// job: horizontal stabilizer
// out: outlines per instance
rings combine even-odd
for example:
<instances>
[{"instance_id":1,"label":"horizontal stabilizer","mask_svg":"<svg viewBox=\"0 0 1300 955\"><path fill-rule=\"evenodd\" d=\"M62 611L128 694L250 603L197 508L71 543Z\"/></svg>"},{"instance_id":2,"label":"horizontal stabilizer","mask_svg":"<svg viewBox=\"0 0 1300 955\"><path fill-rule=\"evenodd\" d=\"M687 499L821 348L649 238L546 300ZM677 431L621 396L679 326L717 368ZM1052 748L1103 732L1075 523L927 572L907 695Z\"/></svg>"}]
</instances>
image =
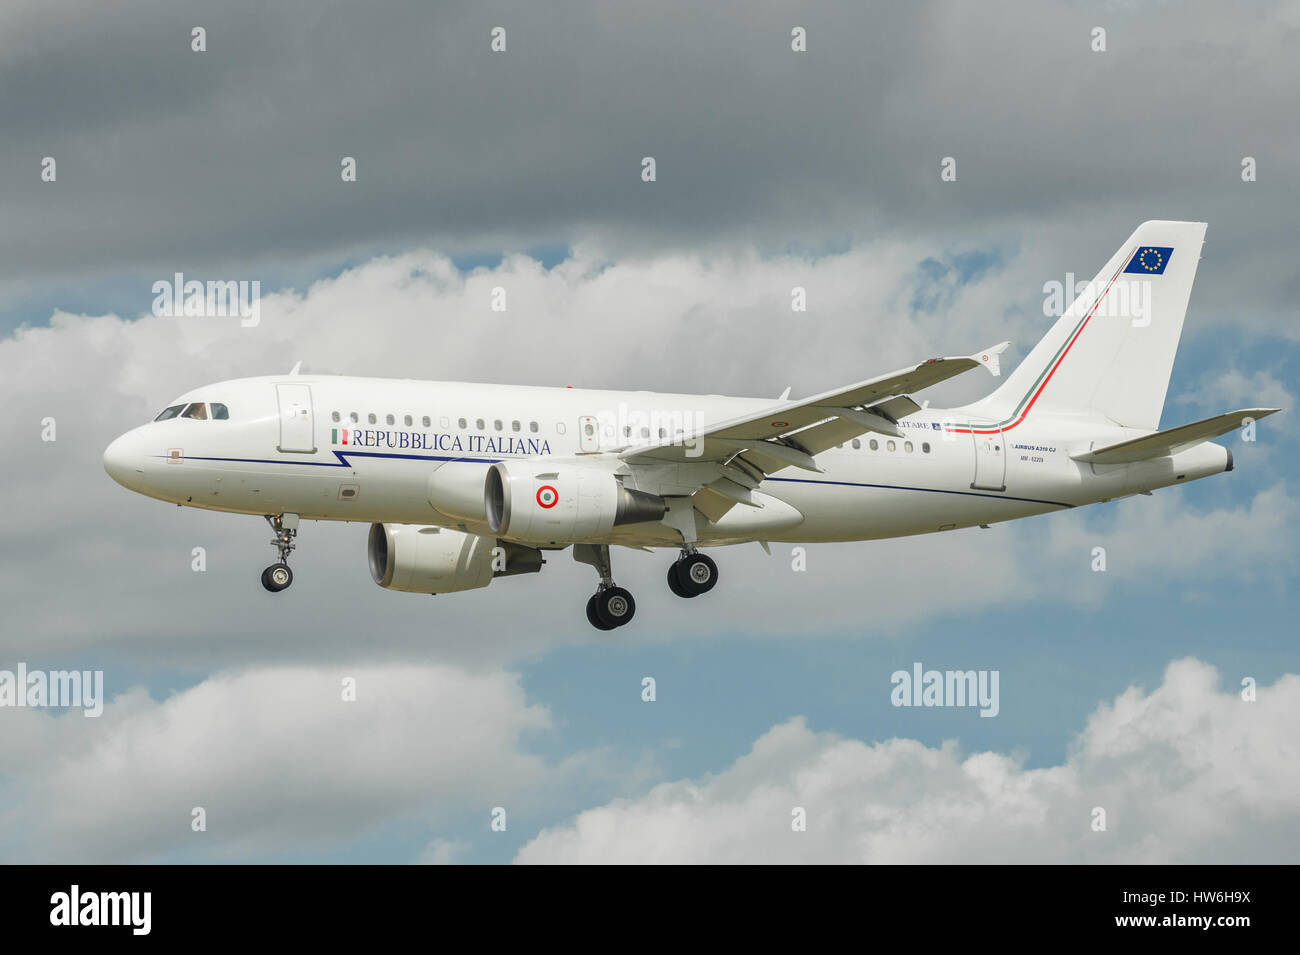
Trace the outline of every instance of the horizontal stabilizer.
<instances>
[{"instance_id":1,"label":"horizontal stabilizer","mask_svg":"<svg viewBox=\"0 0 1300 955\"><path fill-rule=\"evenodd\" d=\"M1115 464L1130 463L1174 454L1242 427L1248 419L1257 420L1277 412L1281 409L1246 409L1226 413L1206 419L1126 441L1103 448L1072 455L1072 459L1083 463L1102 464Z\"/></svg>"}]
</instances>

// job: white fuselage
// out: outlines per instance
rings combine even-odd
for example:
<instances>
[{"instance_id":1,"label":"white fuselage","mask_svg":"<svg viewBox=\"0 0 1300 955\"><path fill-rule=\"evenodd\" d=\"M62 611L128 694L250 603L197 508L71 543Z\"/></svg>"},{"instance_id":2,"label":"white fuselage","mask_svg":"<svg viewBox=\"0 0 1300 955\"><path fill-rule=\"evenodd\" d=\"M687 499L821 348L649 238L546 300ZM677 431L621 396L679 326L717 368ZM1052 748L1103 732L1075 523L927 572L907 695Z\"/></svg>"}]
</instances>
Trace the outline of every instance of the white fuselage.
<instances>
[{"instance_id":1,"label":"white fuselage","mask_svg":"<svg viewBox=\"0 0 1300 955\"><path fill-rule=\"evenodd\" d=\"M173 403L218 402L230 410L224 420L176 417L143 425L117 439L105 453L105 466L115 479L132 490L170 502L209 509L259 515L294 513L304 519L446 526L486 535L487 526L445 516L430 504L430 475L447 463L554 458L615 470L622 464L614 450L647 445L771 406L769 399L295 375L235 380L196 389ZM1106 466L1074 462L1069 455L1142 434L1093 418L1037 415L984 434L944 426L947 421L979 421L968 409L926 409L900 420L901 439L872 432L816 455L821 474L789 466L765 478L757 491L789 507L768 508L734 507L717 522L700 519L698 539L704 545L751 540L801 542L866 540L918 534L1002 521L1120 497L1229 470L1232 457L1213 443L1149 461ZM663 522L618 526L593 542L678 547L682 536ZM652 491L660 493L688 463L665 465ZM647 478L621 471L634 484Z\"/></svg>"}]
</instances>

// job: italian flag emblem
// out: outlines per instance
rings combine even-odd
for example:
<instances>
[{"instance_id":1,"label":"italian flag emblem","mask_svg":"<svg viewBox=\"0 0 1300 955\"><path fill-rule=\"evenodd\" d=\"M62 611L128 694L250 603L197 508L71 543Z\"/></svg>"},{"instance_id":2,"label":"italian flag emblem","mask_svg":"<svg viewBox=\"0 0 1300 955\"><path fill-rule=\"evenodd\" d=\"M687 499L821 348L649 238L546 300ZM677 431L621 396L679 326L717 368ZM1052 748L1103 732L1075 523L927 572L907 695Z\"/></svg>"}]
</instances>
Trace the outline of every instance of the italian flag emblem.
<instances>
[{"instance_id":1,"label":"italian flag emblem","mask_svg":"<svg viewBox=\"0 0 1300 955\"><path fill-rule=\"evenodd\" d=\"M337 444L348 445L348 429L332 429L332 443ZM341 432L342 439L340 443L340 430Z\"/></svg>"}]
</instances>

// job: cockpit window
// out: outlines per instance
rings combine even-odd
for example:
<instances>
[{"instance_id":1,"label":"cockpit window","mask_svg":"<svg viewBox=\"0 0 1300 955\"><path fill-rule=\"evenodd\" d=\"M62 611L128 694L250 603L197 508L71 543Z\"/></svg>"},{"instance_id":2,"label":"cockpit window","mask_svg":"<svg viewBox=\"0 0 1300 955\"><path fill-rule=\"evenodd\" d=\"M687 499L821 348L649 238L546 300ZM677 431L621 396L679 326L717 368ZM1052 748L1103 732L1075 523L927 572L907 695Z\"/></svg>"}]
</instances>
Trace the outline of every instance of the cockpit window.
<instances>
[{"instance_id":1,"label":"cockpit window","mask_svg":"<svg viewBox=\"0 0 1300 955\"><path fill-rule=\"evenodd\" d=\"M216 420L229 420L229 415L228 409L225 404L212 402L210 406L212 418Z\"/></svg>"},{"instance_id":2,"label":"cockpit window","mask_svg":"<svg viewBox=\"0 0 1300 955\"><path fill-rule=\"evenodd\" d=\"M168 420L177 416L186 407L183 403L178 405L170 406L164 409L154 420L159 421Z\"/></svg>"},{"instance_id":3,"label":"cockpit window","mask_svg":"<svg viewBox=\"0 0 1300 955\"><path fill-rule=\"evenodd\" d=\"M200 420L206 420L208 416L205 403L201 402L196 402L190 404L183 413L182 417Z\"/></svg>"}]
</instances>

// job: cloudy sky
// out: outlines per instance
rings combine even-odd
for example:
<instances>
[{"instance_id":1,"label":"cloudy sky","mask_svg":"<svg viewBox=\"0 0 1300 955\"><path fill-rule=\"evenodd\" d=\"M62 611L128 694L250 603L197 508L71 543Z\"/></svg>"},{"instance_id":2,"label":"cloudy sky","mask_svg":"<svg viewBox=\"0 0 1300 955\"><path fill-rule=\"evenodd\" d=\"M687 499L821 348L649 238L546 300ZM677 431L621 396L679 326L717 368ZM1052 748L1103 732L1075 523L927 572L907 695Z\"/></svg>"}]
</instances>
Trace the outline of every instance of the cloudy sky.
<instances>
[{"instance_id":1,"label":"cloudy sky","mask_svg":"<svg viewBox=\"0 0 1300 955\"><path fill-rule=\"evenodd\" d=\"M305 525L292 590L273 598L257 582L271 554L262 520L174 508L124 491L102 472L102 448L183 391L208 381L303 368L318 372L749 395L808 394L937 354L962 354L1010 337L1012 366L1048 328L1043 283L1090 277L1143 219L1206 220L1210 228L1163 419L1164 427L1244 406L1296 407L1300 197L1299 4L1127 3L465 3L10 3L0 9L0 434L13 459L0 554L0 668L102 668L108 702L102 715L0 708L0 859L7 861L897 861L1300 862L1300 672L1295 411L1262 422L1255 443L1230 435L1237 471L1153 496L940 537L809 548L806 572L793 571L789 548L724 550L720 586L704 600L678 601L662 581L668 555L616 553L619 581L637 593L638 620L613 636L593 632L582 613L592 572L560 554L541 573L438 599L381 591L367 575L363 525ZM892 672L925 667L1000 671L999 714L891 706ZM174 275L263 283L262 322L152 316L152 284ZM927 391L937 405L977 397L987 378ZM808 289L808 313L789 310L794 285ZM508 311L489 310L492 287L508 289ZM943 157L956 159L956 182L940 181ZM657 181L642 182L642 158L655 157ZM791 51L793 28L806 29L807 52ZM1107 548L1107 571L1092 571L1094 547Z\"/></svg>"}]
</instances>

